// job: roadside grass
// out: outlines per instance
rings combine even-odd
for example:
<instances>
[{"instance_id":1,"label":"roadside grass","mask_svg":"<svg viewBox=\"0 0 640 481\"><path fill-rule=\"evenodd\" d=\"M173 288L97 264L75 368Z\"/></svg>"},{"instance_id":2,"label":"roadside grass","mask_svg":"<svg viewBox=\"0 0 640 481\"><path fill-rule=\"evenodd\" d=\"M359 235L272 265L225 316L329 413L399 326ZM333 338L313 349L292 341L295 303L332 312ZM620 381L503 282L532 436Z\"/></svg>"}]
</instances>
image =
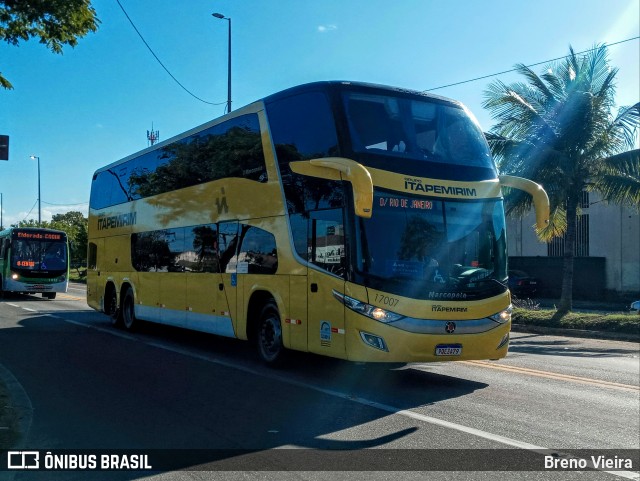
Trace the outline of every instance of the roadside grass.
<instances>
[{"instance_id":1,"label":"roadside grass","mask_svg":"<svg viewBox=\"0 0 640 481\"><path fill-rule=\"evenodd\" d=\"M72 268L69 272L69 280L72 282L81 283L86 284L86 267L85 269L79 268L81 269Z\"/></svg>"},{"instance_id":2,"label":"roadside grass","mask_svg":"<svg viewBox=\"0 0 640 481\"><path fill-rule=\"evenodd\" d=\"M10 449L16 445L20 436L19 434L18 417L16 411L12 405L8 391L4 383L0 379L0 451Z\"/></svg>"},{"instance_id":3,"label":"roadside grass","mask_svg":"<svg viewBox=\"0 0 640 481\"><path fill-rule=\"evenodd\" d=\"M558 320L553 318L557 310L551 309L535 309L521 308L515 307L512 316L512 322L516 324L564 329L595 331L602 331L634 335L640 339L640 315L633 313L590 313L572 312Z\"/></svg>"}]
</instances>

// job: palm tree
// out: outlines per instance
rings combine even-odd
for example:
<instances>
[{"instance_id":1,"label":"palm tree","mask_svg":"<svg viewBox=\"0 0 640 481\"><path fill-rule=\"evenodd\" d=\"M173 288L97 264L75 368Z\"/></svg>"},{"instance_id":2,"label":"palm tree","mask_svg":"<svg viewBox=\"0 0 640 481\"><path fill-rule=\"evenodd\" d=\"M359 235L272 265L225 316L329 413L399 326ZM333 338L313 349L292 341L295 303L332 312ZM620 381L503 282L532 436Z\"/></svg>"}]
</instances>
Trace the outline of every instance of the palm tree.
<instances>
[{"instance_id":1,"label":"palm tree","mask_svg":"<svg viewBox=\"0 0 640 481\"><path fill-rule=\"evenodd\" d=\"M540 76L521 63L515 68L527 81L507 85L497 80L484 91L485 98L483 105L497 122L486 136L502 174L513 174L531 179L543 185L550 197L552 213L549 227L537 232L540 238L547 241L556 236L565 235L562 290L556 318L560 318L572 309L572 296L576 224L583 191L597 191L606 202L629 205L640 209L640 150L634 149L640 118L640 103L622 108L614 115L615 78L618 70L609 65L606 46L598 45L585 54L578 57L570 46L570 54L562 60L548 65ZM513 190L507 197L509 211L521 216L531 208L531 199Z\"/></svg>"}]
</instances>

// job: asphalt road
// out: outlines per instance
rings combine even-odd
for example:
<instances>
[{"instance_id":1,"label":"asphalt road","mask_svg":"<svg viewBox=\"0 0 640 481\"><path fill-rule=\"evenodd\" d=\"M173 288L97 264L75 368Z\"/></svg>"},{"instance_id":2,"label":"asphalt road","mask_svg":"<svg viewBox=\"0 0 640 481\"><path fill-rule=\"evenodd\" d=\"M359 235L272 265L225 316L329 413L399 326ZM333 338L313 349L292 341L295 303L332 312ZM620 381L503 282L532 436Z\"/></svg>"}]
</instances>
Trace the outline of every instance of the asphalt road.
<instances>
[{"instance_id":1,"label":"asphalt road","mask_svg":"<svg viewBox=\"0 0 640 481\"><path fill-rule=\"evenodd\" d=\"M177 453L184 471L157 473L145 471L59 472L0 471L0 479L197 479L497 479L640 479L637 471L619 468L596 471L545 470L542 452L545 448L581 459L593 454L626 459L629 449L636 457L640 446L640 369L639 344L513 333L509 357L497 362L466 362L411 365L397 369L366 366L301 354L292 355L285 369L275 370L263 367L247 343L150 324L133 334L112 328L106 316L87 308L82 286L75 286L52 302L33 296L18 296L0 301L0 365L22 393L24 438L21 448L70 453L109 452L114 449L174 451L152 451L156 466ZM534 454L537 471L510 471L528 464ZM194 452L193 460L179 457Z\"/></svg>"}]
</instances>

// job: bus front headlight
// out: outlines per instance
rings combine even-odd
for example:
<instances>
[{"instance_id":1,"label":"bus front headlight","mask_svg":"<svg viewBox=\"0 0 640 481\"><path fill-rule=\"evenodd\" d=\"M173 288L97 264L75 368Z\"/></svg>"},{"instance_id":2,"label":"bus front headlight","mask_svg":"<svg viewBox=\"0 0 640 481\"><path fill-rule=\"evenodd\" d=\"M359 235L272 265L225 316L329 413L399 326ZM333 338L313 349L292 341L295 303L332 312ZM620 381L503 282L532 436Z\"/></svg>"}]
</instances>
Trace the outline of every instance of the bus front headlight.
<instances>
[{"instance_id":1,"label":"bus front headlight","mask_svg":"<svg viewBox=\"0 0 640 481\"><path fill-rule=\"evenodd\" d=\"M498 313L491 316L489 317L493 320L501 324L507 323L511 320L512 312L512 306L509 306L508 308Z\"/></svg>"},{"instance_id":2,"label":"bus front headlight","mask_svg":"<svg viewBox=\"0 0 640 481\"><path fill-rule=\"evenodd\" d=\"M344 303L345 306L358 313L380 322L387 323L392 323L401 319L405 316L362 302L333 290L333 294L335 298Z\"/></svg>"},{"instance_id":3,"label":"bus front headlight","mask_svg":"<svg viewBox=\"0 0 640 481\"><path fill-rule=\"evenodd\" d=\"M17 273L13 273L12 272L11 277L13 280L17 280L19 279L19 275Z\"/></svg>"}]
</instances>

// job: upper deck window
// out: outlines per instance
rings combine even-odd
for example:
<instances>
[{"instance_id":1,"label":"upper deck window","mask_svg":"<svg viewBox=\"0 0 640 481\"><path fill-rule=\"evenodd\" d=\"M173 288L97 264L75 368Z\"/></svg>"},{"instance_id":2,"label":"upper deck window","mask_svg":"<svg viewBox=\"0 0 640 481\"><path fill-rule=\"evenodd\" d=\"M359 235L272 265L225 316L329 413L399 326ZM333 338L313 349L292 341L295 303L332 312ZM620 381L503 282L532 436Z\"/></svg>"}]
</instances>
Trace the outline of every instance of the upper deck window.
<instances>
[{"instance_id":1,"label":"upper deck window","mask_svg":"<svg viewBox=\"0 0 640 481\"><path fill-rule=\"evenodd\" d=\"M480 129L465 110L457 106L426 100L381 95L347 92L342 95L350 132L353 151L448 164L493 168L493 162L485 139Z\"/></svg>"},{"instance_id":2,"label":"upper deck window","mask_svg":"<svg viewBox=\"0 0 640 481\"><path fill-rule=\"evenodd\" d=\"M228 177L238 177L260 182L267 182L267 176L259 123L257 114L246 114L226 121L172 143L146 153L100 172L94 177L89 206L95 210Z\"/></svg>"}]
</instances>

